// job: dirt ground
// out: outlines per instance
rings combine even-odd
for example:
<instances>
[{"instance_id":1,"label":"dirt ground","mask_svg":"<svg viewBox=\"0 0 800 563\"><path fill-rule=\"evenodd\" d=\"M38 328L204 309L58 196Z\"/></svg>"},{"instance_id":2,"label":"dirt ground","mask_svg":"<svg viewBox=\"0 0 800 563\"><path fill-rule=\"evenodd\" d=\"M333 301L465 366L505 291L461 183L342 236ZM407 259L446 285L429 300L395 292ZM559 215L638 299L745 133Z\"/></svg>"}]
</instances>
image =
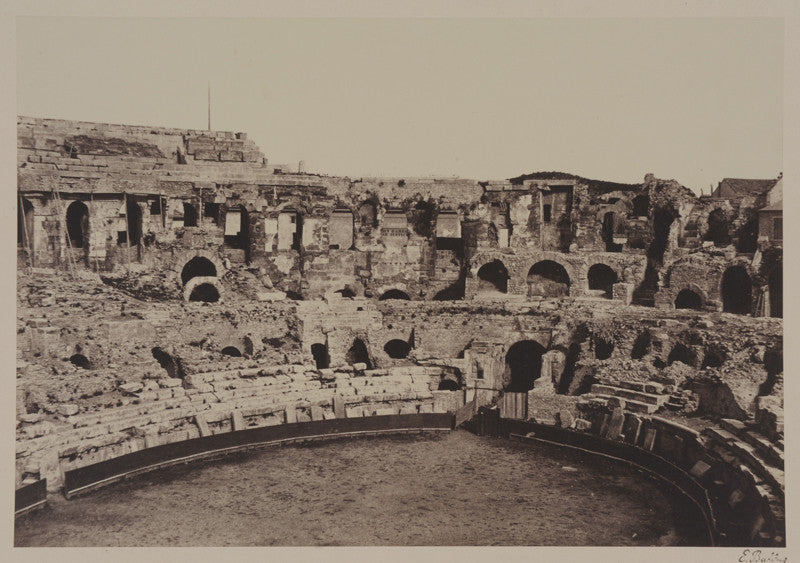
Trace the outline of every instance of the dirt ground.
<instances>
[{"instance_id":1,"label":"dirt ground","mask_svg":"<svg viewBox=\"0 0 800 563\"><path fill-rule=\"evenodd\" d=\"M369 438L274 448L231 456L224 460L167 468L70 501L58 497L41 511L19 518L15 526L15 546L228 546L405 545L699 545L702 540L699 514L665 485L626 466L553 446L524 444L457 431L437 438L414 436Z\"/></svg>"}]
</instances>

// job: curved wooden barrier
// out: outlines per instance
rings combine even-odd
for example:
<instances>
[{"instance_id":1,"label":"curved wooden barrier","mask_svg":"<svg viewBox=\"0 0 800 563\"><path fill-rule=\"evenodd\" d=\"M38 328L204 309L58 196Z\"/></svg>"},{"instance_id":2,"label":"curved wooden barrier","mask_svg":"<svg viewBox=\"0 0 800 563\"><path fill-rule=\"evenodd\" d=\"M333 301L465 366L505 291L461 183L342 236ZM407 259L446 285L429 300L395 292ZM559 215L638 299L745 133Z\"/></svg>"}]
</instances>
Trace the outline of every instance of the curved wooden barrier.
<instances>
[{"instance_id":1,"label":"curved wooden barrier","mask_svg":"<svg viewBox=\"0 0 800 563\"><path fill-rule=\"evenodd\" d=\"M91 491L135 475L176 464L226 455L233 452L284 443L340 437L402 433L417 431L448 431L453 428L454 418L451 413L419 413L415 414L390 415L326 420L253 428L217 434L149 448L64 472L64 494L68 498Z\"/></svg>"}]
</instances>

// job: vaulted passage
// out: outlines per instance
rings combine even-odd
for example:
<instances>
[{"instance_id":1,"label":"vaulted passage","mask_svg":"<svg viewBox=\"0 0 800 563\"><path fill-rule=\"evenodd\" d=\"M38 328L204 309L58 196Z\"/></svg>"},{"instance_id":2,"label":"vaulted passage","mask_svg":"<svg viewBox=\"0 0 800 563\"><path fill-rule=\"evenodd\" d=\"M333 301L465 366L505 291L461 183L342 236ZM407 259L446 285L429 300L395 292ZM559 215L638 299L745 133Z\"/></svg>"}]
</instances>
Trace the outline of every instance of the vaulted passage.
<instances>
[{"instance_id":1,"label":"vaulted passage","mask_svg":"<svg viewBox=\"0 0 800 563\"><path fill-rule=\"evenodd\" d=\"M619 220L614 212L608 212L604 215L602 231L602 238L605 243L605 248L606 252L621 252L622 248L622 244L615 243L614 240L615 235L620 228L618 224Z\"/></svg>"},{"instance_id":2,"label":"vaulted passage","mask_svg":"<svg viewBox=\"0 0 800 563\"><path fill-rule=\"evenodd\" d=\"M632 201L633 207L633 214L638 217L647 217L649 212L649 196L645 195L640 195L635 197Z\"/></svg>"},{"instance_id":3,"label":"vaulted passage","mask_svg":"<svg viewBox=\"0 0 800 563\"><path fill-rule=\"evenodd\" d=\"M395 359L402 359L407 357L410 352L411 348L410 344L408 342L398 339L394 339L387 342L384 347L384 350L389 357Z\"/></svg>"},{"instance_id":4,"label":"vaulted passage","mask_svg":"<svg viewBox=\"0 0 800 563\"><path fill-rule=\"evenodd\" d=\"M198 223L198 213L197 208L193 204L184 202L183 204L184 220L184 227L196 227Z\"/></svg>"},{"instance_id":5,"label":"vaulted passage","mask_svg":"<svg viewBox=\"0 0 800 563\"><path fill-rule=\"evenodd\" d=\"M722 280L721 290L723 302L723 311L728 312L742 314L749 314L751 311L751 297L752 283L750 277L744 267L740 266L735 266L727 269L723 275Z\"/></svg>"},{"instance_id":6,"label":"vaulted passage","mask_svg":"<svg viewBox=\"0 0 800 563\"><path fill-rule=\"evenodd\" d=\"M196 256L187 262L182 269L181 278L183 285L193 278L198 276L207 277L217 277L216 265L207 258Z\"/></svg>"},{"instance_id":7,"label":"vaulted passage","mask_svg":"<svg viewBox=\"0 0 800 563\"><path fill-rule=\"evenodd\" d=\"M365 344L360 338L356 338L350 348L347 352L345 358L346 362L350 365L353 365L357 363L365 363L368 369L372 369L372 363L370 360L369 353Z\"/></svg>"},{"instance_id":8,"label":"vaulted passage","mask_svg":"<svg viewBox=\"0 0 800 563\"><path fill-rule=\"evenodd\" d=\"M507 286L509 275L506 266L499 260L493 260L480 268L477 274L479 282L478 291L498 291L503 293L507 293Z\"/></svg>"},{"instance_id":9,"label":"vaulted passage","mask_svg":"<svg viewBox=\"0 0 800 563\"><path fill-rule=\"evenodd\" d=\"M388 291L381 295L379 299L380 301L387 300L410 300L409 294L397 289L393 289Z\"/></svg>"},{"instance_id":10,"label":"vaulted passage","mask_svg":"<svg viewBox=\"0 0 800 563\"><path fill-rule=\"evenodd\" d=\"M325 369L329 367L330 363L330 359L327 346L322 343L316 343L311 345L311 352L314 359L315 363L317 369Z\"/></svg>"},{"instance_id":11,"label":"vaulted passage","mask_svg":"<svg viewBox=\"0 0 800 563\"><path fill-rule=\"evenodd\" d=\"M166 371L170 378L183 378L184 374L180 365L173 356L166 352L161 347L154 347L151 351L152 355L158 362L162 368Z\"/></svg>"},{"instance_id":12,"label":"vaulted passage","mask_svg":"<svg viewBox=\"0 0 800 563\"><path fill-rule=\"evenodd\" d=\"M546 350L540 343L530 340L525 340L516 343L509 348L505 358L506 368L504 374L504 390L508 392L525 392L533 389L534 381L541 376L542 356Z\"/></svg>"},{"instance_id":13,"label":"vaulted passage","mask_svg":"<svg viewBox=\"0 0 800 563\"><path fill-rule=\"evenodd\" d=\"M704 240L713 241L715 246L725 246L730 244L731 238L729 232L729 222L725 212L721 209L717 208L712 211L708 217L708 229L705 234Z\"/></svg>"},{"instance_id":14,"label":"vaulted passage","mask_svg":"<svg viewBox=\"0 0 800 563\"><path fill-rule=\"evenodd\" d=\"M89 232L89 212L87 207L83 202L75 201L69 205L66 212L67 232L71 246L75 248L82 248L88 242Z\"/></svg>"},{"instance_id":15,"label":"vaulted passage","mask_svg":"<svg viewBox=\"0 0 800 563\"><path fill-rule=\"evenodd\" d=\"M697 354L679 341L671 350L667 360L668 365L670 365L677 361L689 366L697 366Z\"/></svg>"},{"instance_id":16,"label":"vaulted passage","mask_svg":"<svg viewBox=\"0 0 800 563\"><path fill-rule=\"evenodd\" d=\"M676 309L693 309L697 310L701 309L702 303L701 297L695 292L689 289L685 289L680 291L676 297L674 305Z\"/></svg>"},{"instance_id":17,"label":"vaulted passage","mask_svg":"<svg viewBox=\"0 0 800 563\"><path fill-rule=\"evenodd\" d=\"M618 277L615 271L610 267L604 264L596 264L588 269L588 284L590 290L602 290L604 298L611 299L613 296L613 285L618 282Z\"/></svg>"},{"instance_id":18,"label":"vaulted passage","mask_svg":"<svg viewBox=\"0 0 800 563\"><path fill-rule=\"evenodd\" d=\"M527 276L528 292L528 297L561 297L569 295L570 280L566 270L563 266L554 261L546 260L534 264L529 271Z\"/></svg>"},{"instance_id":19,"label":"vaulted passage","mask_svg":"<svg viewBox=\"0 0 800 563\"><path fill-rule=\"evenodd\" d=\"M217 302L220 296L216 287L211 284L205 283L199 285L193 289L189 297L189 301L210 302Z\"/></svg>"}]
</instances>

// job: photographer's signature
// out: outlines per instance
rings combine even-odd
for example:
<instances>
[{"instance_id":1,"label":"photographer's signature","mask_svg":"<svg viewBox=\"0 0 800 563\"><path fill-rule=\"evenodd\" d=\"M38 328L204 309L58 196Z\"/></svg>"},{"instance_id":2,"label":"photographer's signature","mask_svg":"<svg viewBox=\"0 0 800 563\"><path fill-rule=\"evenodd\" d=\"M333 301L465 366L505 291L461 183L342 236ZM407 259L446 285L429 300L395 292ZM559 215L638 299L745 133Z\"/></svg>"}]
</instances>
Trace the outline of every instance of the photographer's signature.
<instances>
[{"instance_id":1,"label":"photographer's signature","mask_svg":"<svg viewBox=\"0 0 800 563\"><path fill-rule=\"evenodd\" d=\"M744 549L741 555L738 559L739 563L785 563L788 561L788 557L774 551L769 552L765 552L759 549Z\"/></svg>"}]
</instances>

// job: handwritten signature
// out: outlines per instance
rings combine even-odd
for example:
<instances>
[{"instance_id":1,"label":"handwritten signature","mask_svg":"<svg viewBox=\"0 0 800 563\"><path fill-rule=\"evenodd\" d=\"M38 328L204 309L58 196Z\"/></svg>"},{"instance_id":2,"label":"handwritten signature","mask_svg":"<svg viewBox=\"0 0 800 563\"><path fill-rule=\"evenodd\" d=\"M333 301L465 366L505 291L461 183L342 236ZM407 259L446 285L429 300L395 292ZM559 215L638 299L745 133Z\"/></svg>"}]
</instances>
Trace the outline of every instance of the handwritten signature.
<instances>
[{"instance_id":1,"label":"handwritten signature","mask_svg":"<svg viewBox=\"0 0 800 563\"><path fill-rule=\"evenodd\" d=\"M768 553L758 549L753 550L749 549L744 549L741 555L738 559L739 563L786 563L789 558L773 551Z\"/></svg>"}]
</instances>

